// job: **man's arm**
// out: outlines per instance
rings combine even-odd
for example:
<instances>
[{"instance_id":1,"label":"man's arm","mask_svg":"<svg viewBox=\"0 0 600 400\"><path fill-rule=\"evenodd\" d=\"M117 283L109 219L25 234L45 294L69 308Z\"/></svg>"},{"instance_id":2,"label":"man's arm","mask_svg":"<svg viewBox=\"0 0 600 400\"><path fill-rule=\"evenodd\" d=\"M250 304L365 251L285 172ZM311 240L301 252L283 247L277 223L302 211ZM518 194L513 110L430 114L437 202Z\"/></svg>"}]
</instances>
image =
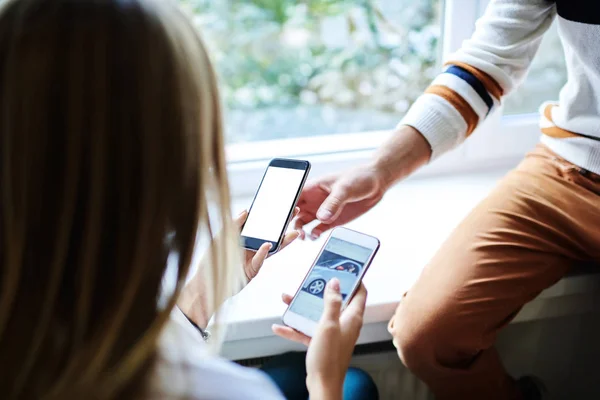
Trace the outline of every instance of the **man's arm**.
<instances>
[{"instance_id":1,"label":"man's arm","mask_svg":"<svg viewBox=\"0 0 600 400\"><path fill-rule=\"evenodd\" d=\"M461 49L450 57L443 72L432 83L423 95L415 102L390 139L379 148L371 163L343 174L321 178L306 185L298 203L301 210L295 225L299 229L317 218L321 223L312 229L309 236L316 238L333 227L347 223L368 211L381 200L386 190L395 182L407 176L424 164L463 142L501 102L502 97L514 89L523 79L545 33L556 15L554 3L548 0L493 0L482 18L478 21L474 35L464 43Z\"/></svg>"},{"instance_id":2,"label":"man's arm","mask_svg":"<svg viewBox=\"0 0 600 400\"><path fill-rule=\"evenodd\" d=\"M502 98L521 83L545 33L550 26L556 14L553 2L542 0L496 0L491 2L482 18L478 21L476 30L470 40L465 41L461 49L449 57L443 72L432 83L422 96L415 102L390 139L376 152L373 163L386 189L395 182L407 176L424 164L460 144L472 133L501 102Z\"/></svg>"},{"instance_id":3,"label":"man's arm","mask_svg":"<svg viewBox=\"0 0 600 400\"><path fill-rule=\"evenodd\" d=\"M484 15L477 23L476 30L471 38L463 43L462 48L447 59L444 72L437 77L421 97L416 101L400 124L411 126L421 133L430 145L433 159L456 146L469 136L501 102L502 98L521 83L537 51L543 35L551 25L556 14L554 2L546 0L492 0ZM395 147L393 141L388 144Z\"/></svg>"}]
</instances>

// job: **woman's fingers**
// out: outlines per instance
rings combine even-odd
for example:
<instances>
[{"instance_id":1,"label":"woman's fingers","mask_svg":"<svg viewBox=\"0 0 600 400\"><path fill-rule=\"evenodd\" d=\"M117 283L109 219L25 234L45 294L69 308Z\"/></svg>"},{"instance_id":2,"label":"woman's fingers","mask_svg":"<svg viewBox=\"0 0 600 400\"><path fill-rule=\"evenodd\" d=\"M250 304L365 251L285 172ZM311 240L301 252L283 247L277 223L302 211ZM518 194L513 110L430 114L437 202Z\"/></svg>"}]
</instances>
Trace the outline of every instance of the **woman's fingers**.
<instances>
[{"instance_id":1,"label":"woman's fingers","mask_svg":"<svg viewBox=\"0 0 600 400\"><path fill-rule=\"evenodd\" d=\"M320 321L332 321L338 323L340 317L342 302L342 297L340 293L340 281L336 278L332 278L327 284L325 289L324 302L324 310Z\"/></svg>"},{"instance_id":2,"label":"woman's fingers","mask_svg":"<svg viewBox=\"0 0 600 400\"><path fill-rule=\"evenodd\" d=\"M254 255L252 259L252 266L254 270L254 271L258 272L264 262L268 256L268 253L272 247L272 243L263 243L256 253Z\"/></svg>"},{"instance_id":3,"label":"woman's fingers","mask_svg":"<svg viewBox=\"0 0 600 400\"><path fill-rule=\"evenodd\" d=\"M346 311L356 312L357 313L364 314L366 303L368 293L366 288L362 282L359 288L354 295L347 306Z\"/></svg>"},{"instance_id":4,"label":"woman's fingers","mask_svg":"<svg viewBox=\"0 0 600 400\"><path fill-rule=\"evenodd\" d=\"M243 210L234 220L234 222L239 231L240 230L241 230L248 216L248 212L247 210Z\"/></svg>"},{"instance_id":5,"label":"woman's fingers","mask_svg":"<svg viewBox=\"0 0 600 400\"><path fill-rule=\"evenodd\" d=\"M300 343L308 347L310 343L311 339L307 336L289 327L275 324L272 327L273 332L277 335L285 339L299 343Z\"/></svg>"},{"instance_id":6,"label":"woman's fingers","mask_svg":"<svg viewBox=\"0 0 600 400\"><path fill-rule=\"evenodd\" d=\"M277 335L285 339L299 343L300 343L306 346L310 345L311 338L289 327L276 324L275 323L272 327L273 332ZM294 296L284 293L282 295L282 300L287 306L291 303Z\"/></svg>"},{"instance_id":7,"label":"woman's fingers","mask_svg":"<svg viewBox=\"0 0 600 400\"><path fill-rule=\"evenodd\" d=\"M341 316L341 321L342 325L352 327L350 328L359 330L362 326L363 318L365 312L367 295L367 290L362 282L359 288L356 293L351 300L344 311Z\"/></svg>"},{"instance_id":8,"label":"woman's fingers","mask_svg":"<svg viewBox=\"0 0 600 400\"><path fill-rule=\"evenodd\" d=\"M283 293L282 296L282 300L286 305L290 305L293 299L293 296L285 293Z\"/></svg>"}]
</instances>

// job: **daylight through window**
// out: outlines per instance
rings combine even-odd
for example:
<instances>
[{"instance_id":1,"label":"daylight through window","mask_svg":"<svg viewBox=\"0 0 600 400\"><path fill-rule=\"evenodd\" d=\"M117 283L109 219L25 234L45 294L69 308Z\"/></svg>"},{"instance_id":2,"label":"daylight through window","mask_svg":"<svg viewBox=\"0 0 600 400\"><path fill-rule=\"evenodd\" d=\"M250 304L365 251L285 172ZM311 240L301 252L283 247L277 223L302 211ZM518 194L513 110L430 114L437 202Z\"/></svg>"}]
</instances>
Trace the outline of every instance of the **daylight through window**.
<instances>
[{"instance_id":1,"label":"daylight through window","mask_svg":"<svg viewBox=\"0 0 600 400\"><path fill-rule=\"evenodd\" d=\"M226 127L228 142L234 143L390 129L398 123L411 104L429 84L439 71L442 0L307 0L301 1L279 0L179 0L192 11L216 62L221 84L221 92L226 108Z\"/></svg>"}]
</instances>

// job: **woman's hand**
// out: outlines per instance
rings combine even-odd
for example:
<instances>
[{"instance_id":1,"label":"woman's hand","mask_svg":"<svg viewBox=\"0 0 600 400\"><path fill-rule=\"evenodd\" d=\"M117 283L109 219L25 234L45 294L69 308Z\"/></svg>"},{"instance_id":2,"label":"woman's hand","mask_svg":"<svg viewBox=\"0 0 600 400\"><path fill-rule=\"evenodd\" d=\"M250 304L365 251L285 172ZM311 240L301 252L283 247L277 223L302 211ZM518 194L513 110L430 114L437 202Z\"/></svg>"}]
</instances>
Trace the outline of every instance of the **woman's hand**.
<instances>
[{"instance_id":1,"label":"woman's hand","mask_svg":"<svg viewBox=\"0 0 600 400\"><path fill-rule=\"evenodd\" d=\"M264 262L269 256L269 252L272 247L270 243L264 243L256 252L249 250L244 250L244 271L248 282L252 280L258 273ZM285 234L285 235L279 250L280 251L300 236L299 231L292 231ZM241 230L248 216L248 211L244 210L234 221L239 230ZM293 217L296 217L300 210L296 207Z\"/></svg>"},{"instance_id":2,"label":"woman's hand","mask_svg":"<svg viewBox=\"0 0 600 400\"><path fill-rule=\"evenodd\" d=\"M286 339L304 344L309 347L306 358L307 376L307 385L312 399L342 399L342 387L363 322L367 293L366 289L362 284L342 314L341 312L342 300L339 281L333 278L327 285L324 297L324 310L316 332L312 339L305 335L289 327L278 325L273 326L274 333ZM283 302L289 305L293 297L284 293Z\"/></svg>"},{"instance_id":3,"label":"woman's hand","mask_svg":"<svg viewBox=\"0 0 600 400\"><path fill-rule=\"evenodd\" d=\"M200 267L190 281L186 284L181 293L177 303L183 313L201 328L206 328L211 315L216 310L208 309L207 294L203 278L203 268L202 264L210 262L210 258L206 254L202 261ZM245 250L243 266L245 276L248 282L257 275L265 260L269 256L270 244L264 244L257 252ZM299 237L299 232L294 231L286 234L280 247L281 250ZM248 212L244 211L233 221L240 231L247 218ZM297 207L294 212L295 217L299 211Z\"/></svg>"}]
</instances>

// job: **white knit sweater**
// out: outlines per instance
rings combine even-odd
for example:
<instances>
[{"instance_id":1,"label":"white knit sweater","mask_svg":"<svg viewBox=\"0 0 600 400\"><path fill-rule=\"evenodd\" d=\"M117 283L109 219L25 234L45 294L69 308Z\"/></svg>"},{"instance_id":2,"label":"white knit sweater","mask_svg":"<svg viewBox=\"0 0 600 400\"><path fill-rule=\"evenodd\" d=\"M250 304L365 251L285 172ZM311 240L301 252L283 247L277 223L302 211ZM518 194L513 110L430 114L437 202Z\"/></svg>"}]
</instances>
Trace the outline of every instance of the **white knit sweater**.
<instances>
[{"instance_id":1,"label":"white knit sweater","mask_svg":"<svg viewBox=\"0 0 600 400\"><path fill-rule=\"evenodd\" d=\"M477 23L476 30L471 39L464 42L462 48L448 59L445 70L413 105L400 124L413 126L423 134L431 145L434 158L461 143L486 117L492 109L499 106L503 96L515 89L523 79L545 33L554 19L558 19L559 33L564 47L568 73L568 81L562 90L558 102L550 102L543 104L540 110L542 141L560 156L583 168L600 174L600 0L492 0L485 14Z\"/></svg>"}]
</instances>

